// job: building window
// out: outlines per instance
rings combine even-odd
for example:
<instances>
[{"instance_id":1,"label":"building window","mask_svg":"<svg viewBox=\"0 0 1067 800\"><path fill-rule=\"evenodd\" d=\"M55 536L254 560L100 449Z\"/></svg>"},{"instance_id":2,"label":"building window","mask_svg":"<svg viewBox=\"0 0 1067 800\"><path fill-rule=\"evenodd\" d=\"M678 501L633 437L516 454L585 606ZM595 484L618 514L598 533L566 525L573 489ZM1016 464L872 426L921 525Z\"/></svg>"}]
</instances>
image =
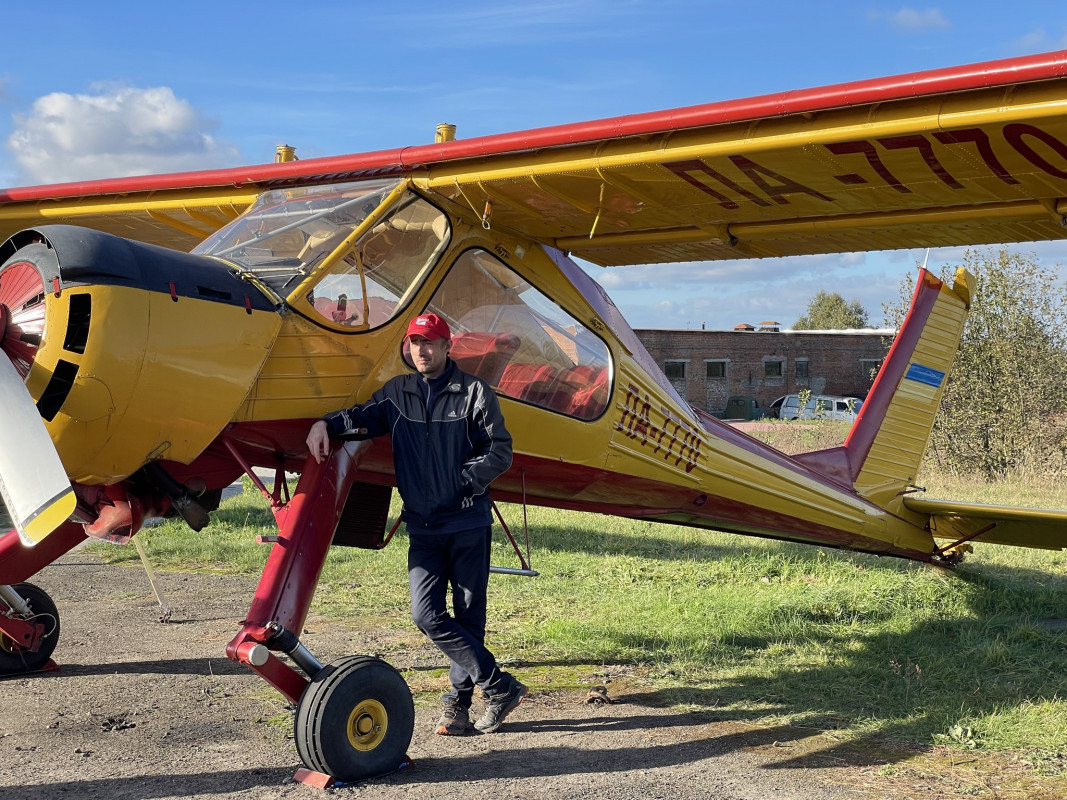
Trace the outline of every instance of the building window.
<instances>
[{"instance_id":1,"label":"building window","mask_svg":"<svg viewBox=\"0 0 1067 800\"><path fill-rule=\"evenodd\" d=\"M881 360L875 359L860 359L861 372L864 377L872 381L875 377L880 369L882 363Z\"/></svg>"},{"instance_id":2,"label":"building window","mask_svg":"<svg viewBox=\"0 0 1067 800\"><path fill-rule=\"evenodd\" d=\"M806 359L797 359L795 362L795 377L799 380L807 380L809 377L809 361Z\"/></svg>"},{"instance_id":3,"label":"building window","mask_svg":"<svg viewBox=\"0 0 1067 800\"><path fill-rule=\"evenodd\" d=\"M783 362L779 360L769 360L764 362L764 377L781 377L783 373Z\"/></svg>"},{"instance_id":4,"label":"building window","mask_svg":"<svg viewBox=\"0 0 1067 800\"><path fill-rule=\"evenodd\" d=\"M682 360L667 360L664 365L664 372L666 377L670 380L686 380L686 361Z\"/></svg>"},{"instance_id":5,"label":"building window","mask_svg":"<svg viewBox=\"0 0 1067 800\"><path fill-rule=\"evenodd\" d=\"M727 360L705 360L706 368L706 379L721 378L727 378Z\"/></svg>"}]
</instances>

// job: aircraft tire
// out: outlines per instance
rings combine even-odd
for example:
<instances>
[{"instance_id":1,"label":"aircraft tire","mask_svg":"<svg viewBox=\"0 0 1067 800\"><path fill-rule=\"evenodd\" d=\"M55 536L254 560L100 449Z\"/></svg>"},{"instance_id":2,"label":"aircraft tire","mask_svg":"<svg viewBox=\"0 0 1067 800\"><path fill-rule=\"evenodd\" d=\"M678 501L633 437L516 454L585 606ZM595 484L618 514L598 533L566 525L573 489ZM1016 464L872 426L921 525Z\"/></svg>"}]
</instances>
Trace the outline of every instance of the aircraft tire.
<instances>
[{"instance_id":1,"label":"aircraft tire","mask_svg":"<svg viewBox=\"0 0 1067 800\"><path fill-rule=\"evenodd\" d=\"M403 764L414 730L414 706L410 690L397 670L380 659L357 655L340 659L323 668L312 680L302 696L296 712L294 736L298 754L308 768L344 781L355 781L393 772Z\"/></svg>"},{"instance_id":2,"label":"aircraft tire","mask_svg":"<svg viewBox=\"0 0 1067 800\"><path fill-rule=\"evenodd\" d=\"M11 588L29 604L36 620L45 625L45 632L40 641L39 649L35 652L25 650L6 636L0 633L0 675L7 675L37 671L47 664L58 642L60 630L59 612L53 600L44 590L30 583L19 583ZM0 599L0 611L6 612L11 610Z\"/></svg>"}]
</instances>

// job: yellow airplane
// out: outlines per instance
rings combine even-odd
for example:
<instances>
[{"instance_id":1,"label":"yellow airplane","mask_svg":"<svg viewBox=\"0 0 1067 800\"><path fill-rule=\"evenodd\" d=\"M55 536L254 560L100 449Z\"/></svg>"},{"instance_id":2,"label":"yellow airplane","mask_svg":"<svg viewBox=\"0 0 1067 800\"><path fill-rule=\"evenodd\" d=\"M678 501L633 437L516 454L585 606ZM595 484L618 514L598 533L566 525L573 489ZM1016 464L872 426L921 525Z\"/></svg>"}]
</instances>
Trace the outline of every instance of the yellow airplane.
<instances>
[{"instance_id":1,"label":"yellow airplane","mask_svg":"<svg viewBox=\"0 0 1067 800\"><path fill-rule=\"evenodd\" d=\"M456 332L452 358L496 388L515 443L514 465L492 487L497 500L584 510L948 564L968 540L1057 549L1067 546L1067 514L917 499L913 486L972 300L970 275L960 270L951 286L921 270L909 312L843 447L790 457L691 407L678 396L602 289L573 262L572 255L603 266L1059 239L1067 232L1067 51L1037 56L462 141L442 127L434 144L363 154L217 170L0 191L0 415L0 488L17 527L0 541L0 672L46 667L59 633L55 605L26 579L89 536L125 543L149 516L180 514L196 531L209 524L223 488L246 473L270 499L280 530L244 625L226 650L297 704L295 740L308 770L348 780L389 772L401 762L413 732L412 696L398 672L380 660L356 655L323 667L298 639L325 555L332 545L382 546L393 477L388 441L348 443L318 466L303 443L313 419L361 400L410 366L402 341L409 318L432 309ZM260 482L254 467L276 470L273 489ZM283 473L301 473L291 495Z\"/></svg>"}]
</instances>

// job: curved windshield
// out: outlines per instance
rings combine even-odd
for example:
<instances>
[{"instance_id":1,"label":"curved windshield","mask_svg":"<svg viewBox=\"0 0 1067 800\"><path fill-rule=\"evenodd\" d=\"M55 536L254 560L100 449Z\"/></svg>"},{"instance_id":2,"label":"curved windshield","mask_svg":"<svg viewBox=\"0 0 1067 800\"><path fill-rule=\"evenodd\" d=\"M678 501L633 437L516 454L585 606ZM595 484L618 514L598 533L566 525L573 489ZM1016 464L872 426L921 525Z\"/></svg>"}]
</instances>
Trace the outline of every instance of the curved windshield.
<instances>
[{"instance_id":1,"label":"curved windshield","mask_svg":"<svg viewBox=\"0 0 1067 800\"><path fill-rule=\"evenodd\" d=\"M271 288L297 310L315 321L362 331L386 323L403 306L425 270L435 262L451 238L447 215L413 192L405 192L386 209L383 217L352 243L350 237L400 184L397 180L374 181L281 189L263 193L245 214L204 241L192 252L226 259ZM347 241L346 251L334 253Z\"/></svg>"},{"instance_id":2,"label":"curved windshield","mask_svg":"<svg viewBox=\"0 0 1067 800\"><path fill-rule=\"evenodd\" d=\"M219 230L191 251L196 254L216 256L234 263L252 273L264 283L284 296L286 287L295 287L311 270L346 238L381 202L399 181L383 180L278 189L263 193L245 214Z\"/></svg>"}]
</instances>

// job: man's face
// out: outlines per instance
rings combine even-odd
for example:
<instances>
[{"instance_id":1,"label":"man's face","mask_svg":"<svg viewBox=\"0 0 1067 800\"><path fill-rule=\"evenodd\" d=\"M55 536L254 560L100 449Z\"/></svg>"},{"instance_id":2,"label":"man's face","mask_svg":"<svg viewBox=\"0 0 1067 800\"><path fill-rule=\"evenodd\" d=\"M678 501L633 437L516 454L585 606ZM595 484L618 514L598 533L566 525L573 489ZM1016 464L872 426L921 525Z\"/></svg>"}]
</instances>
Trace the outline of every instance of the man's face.
<instances>
[{"instance_id":1,"label":"man's face","mask_svg":"<svg viewBox=\"0 0 1067 800\"><path fill-rule=\"evenodd\" d=\"M408 336L411 357L418 372L428 378L437 378L444 372L451 343L449 340L439 338L435 339L430 339L417 335Z\"/></svg>"}]
</instances>

